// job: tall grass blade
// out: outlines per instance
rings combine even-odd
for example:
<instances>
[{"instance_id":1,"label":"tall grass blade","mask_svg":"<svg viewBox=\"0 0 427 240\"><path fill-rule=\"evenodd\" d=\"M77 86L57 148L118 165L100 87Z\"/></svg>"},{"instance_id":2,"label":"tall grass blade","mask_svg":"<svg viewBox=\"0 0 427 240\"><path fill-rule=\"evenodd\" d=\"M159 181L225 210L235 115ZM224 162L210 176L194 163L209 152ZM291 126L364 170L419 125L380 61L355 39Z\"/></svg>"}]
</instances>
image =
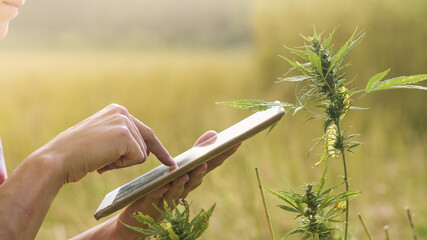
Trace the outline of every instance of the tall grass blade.
<instances>
[{"instance_id":1,"label":"tall grass blade","mask_svg":"<svg viewBox=\"0 0 427 240\"><path fill-rule=\"evenodd\" d=\"M414 240L417 240L417 237L415 229L412 218L412 215L411 215L409 207L407 207L406 210L407 214L411 229L412 229L413 237Z\"/></svg>"},{"instance_id":2,"label":"tall grass blade","mask_svg":"<svg viewBox=\"0 0 427 240\"><path fill-rule=\"evenodd\" d=\"M385 238L386 240L390 240L389 233L389 227L387 226L384 227L385 234Z\"/></svg>"},{"instance_id":3,"label":"tall grass blade","mask_svg":"<svg viewBox=\"0 0 427 240\"><path fill-rule=\"evenodd\" d=\"M359 219L362 224L367 235L369 240L373 240L373 239L370 233L369 232L367 227L361 215L360 216L360 212L358 215Z\"/></svg>"},{"instance_id":4,"label":"tall grass blade","mask_svg":"<svg viewBox=\"0 0 427 240\"><path fill-rule=\"evenodd\" d=\"M264 208L264 212L265 212L268 223L271 236L271 239L274 240L275 240L275 238L274 233L270 216L267 204L265 198L262 185L261 179L259 173L258 168L255 168L258 183L260 191L260 192L262 199Z\"/></svg>"}]
</instances>

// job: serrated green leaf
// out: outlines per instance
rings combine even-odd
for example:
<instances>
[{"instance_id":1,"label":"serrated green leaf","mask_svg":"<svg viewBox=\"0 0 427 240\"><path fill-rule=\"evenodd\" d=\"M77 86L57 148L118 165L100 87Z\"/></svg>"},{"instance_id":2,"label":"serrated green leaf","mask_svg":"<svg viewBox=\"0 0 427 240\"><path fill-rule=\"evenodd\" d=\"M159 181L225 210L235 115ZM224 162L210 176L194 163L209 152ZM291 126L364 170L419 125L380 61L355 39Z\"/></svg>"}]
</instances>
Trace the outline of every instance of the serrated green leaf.
<instances>
[{"instance_id":1,"label":"serrated green leaf","mask_svg":"<svg viewBox=\"0 0 427 240\"><path fill-rule=\"evenodd\" d=\"M349 109L354 110L367 110L370 108L364 108L358 107L350 106Z\"/></svg>"},{"instance_id":2,"label":"serrated green leaf","mask_svg":"<svg viewBox=\"0 0 427 240\"><path fill-rule=\"evenodd\" d=\"M349 48L349 46L356 33L357 29L353 32L353 34L352 35L334 56L330 66L329 65L328 73L331 71L333 67L335 67L337 63L341 62L344 57L348 52Z\"/></svg>"},{"instance_id":3,"label":"serrated green leaf","mask_svg":"<svg viewBox=\"0 0 427 240\"><path fill-rule=\"evenodd\" d=\"M284 78L279 78L279 80L274 83L290 82L298 82L306 80L310 78L310 76L302 75L298 75L300 76L296 76Z\"/></svg>"},{"instance_id":4,"label":"serrated green leaf","mask_svg":"<svg viewBox=\"0 0 427 240\"><path fill-rule=\"evenodd\" d=\"M248 107L249 110L258 111L263 111L268 109L272 107L282 107L286 109L287 108L294 108L294 106L295 105L284 102L280 102L277 101L273 102L267 102L262 104L258 104L253 106Z\"/></svg>"},{"instance_id":5,"label":"serrated green leaf","mask_svg":"<svg viewBox=\"0 0 427 240\"><path fill-rule=\"evenodd\" d=\"M305 50L301 50L293 48L288 47L285 45L282 46L292 52L295 52L301 54L305 54Z\"/></svg>"},{"instance_id":6,"label":"serrated green leaf","mask_svg":"<svg viewBox=\"0 0 427 240\"><path fill-rule=\"evenodd\" d=\"M320 56L319 56L315 53L310 50L307 50L307 53L309 57L310 62L312 63L315 69L319 74L319 75L323 77L323 72L321 62Z\"/></svg>"},{"instance_id":7,"label":"serrated green leaf","mask_svg":"<svg viewBox=\"0 0 427 240\"><path fill-rule=\"evenodd\" d=\"M317 191L317 195L320 195L325 183L328 169L328 159L327 157L324 170L322 176L318 185Z\"/></svg>"},{"instance_id":8,"label":"serrated green leaf","mask_svg":"<svg viewBox=\"0 0 427 240\"><path fill-rule=\"evenodd\" d=\"M382 72L378 73L370 78L366 86L365 91L366 93L370 92L372 87L380 81L388 74L391 69L390 68Z\"/></svg>"},{"instance_id":9,"label":"serrated green leaf","mask_svg":"<svg viewBox=\"0 0 427 240\"><path fill-rule=\"evenodd\" d=\"M328 48L330 43L331 43L331 41L338 27L336 25L330 34L329 34L328 38L325 39L323 43L324 48Z\"/></svg>"},{"instance_id":10,"label":"serrated green leaf","mask_svg":"<svg viewBox=\"0 0 427 240\"><path fill-rule=\"evenodd\" d=\"M324 207L328 207L329 206L340 202L347 201L354 198L355 197L361 193L358 191L347 191L342 193L341 193L335 196L329 201L324 205Z\"/></svg>"},{"instance_id":11,"label":"serrated green leaf","mask_svg":"<svg viewBox=\"0 0 427 240\"><path fill-rule=\"evenodd\" d=\"M347 54L351 51L364 39L365 35L365 33L362 33L357 39L353 40L350 44L349 49L346 54ZM357 27L356 29L355 33L357 31Z\"/></svg>"},{"instance_id":12,"label":"serrated green leaf","mask_svg":"<svg viewBox=\"0 0 427 240\"><path fill-rule=\"evenodd\" d=\"M319 34L318 34L316 29L314 25L313 26L313 38L316 40L320 39L319 38Z\"/></svg>"},{"instance_id":13,"label":"serrated green leaf","mask_svg":"<svg viewBox=\"0 0 427 240\"><path fill-rule=\"evenodd\" d=\"M190 222L189 219L190 213L189 204L185 201L181 201L184 206L183 212L179 210L174 202L174 210L168 207L167 203L165 201L163 206L164 210L159 209L158 207L154 205L156 208L164 218L164 220L160 222L155 222L150 216L139 213L136 217L141 223L146 224L148 228L144 229L123 224L126 226L145 235L154 237L159 240L196 240L207 228L209 219L215 206L215 204L207 211L201 210Z\"/></svg>"},{"instance_id":14,"label":"serrated green leaf","mask_svg":"<svg viewBox=\"0 0 427 240\"><path fill-rule=\"evenodd\" d=\"M260 100L235 100L237 101L223 102L217 102L217 104L221 104L226 105L240 109L250 110L255 111L263 111L268 109L272 107L275 107L279 106L285 108L290 108L294 107L294 105L289 103L281 102L275 101L277 102L268 102Z\"/></svg>"},{"instance_id":15,"label":"serrated green leaf","mask_svg":"<svg viewBox=\"0 0 427 240\"><path fill-rule=\"evenodd\" d=\"M324 217L329 220L338 216L342 214L342 210L338 209L331 208L325 215Z\"/></svg>"},{"instance_id":16,"label":"serrated green leaf","mask_svg":"<svg viewBox=\"0 0 427 240\"><path fill-rule=\"evenodd\" d=\"M225 102L218 102L215 104L221 104L230 106L235 108L248 110L252 110L251 108L261 104L265 104L268 102L260 100L255 100L243 99L245 100L240 100Z\"/></svg>"},{"instance_id":17,"label":"serrated green leaf","mask_svg":"<svg viewBox=\"0 0 427 240\"><path fill-rule=\"evenodd\" d=\"M168 228L167 231L168 232L168 236L170 239L171 240L180 240L179 236L174 232L172 228Z\"/></svg>"},{"instance_id":18,"label":"serrated green leaf","mask_svg":"<svg viewBox=\"0 0 427 240\"><path fill-rule=\"evenodd\" d=\"M277 122L273 124L269 129L267 133L268 136L272 130L277 126L278 122Z\"/></svg>"},{"instance_id":19,"label":"serrated green leaf","mask_svg":"<svg viewBox=\"0 0 427 240\"><path fill-rule=\"evenodd\" d=\"M416 85L404 85L402 86L398 86L390 87L390 89L414 89L423 90L427 90L427 87Z\"/></svg>"},{"instance_id":20,"label":"serrated green leaf","mask_svg":"<svg viewBox=\"0 0 427 240\"><path fill-rule=\"evenodd\" d=\"M154 232L151 230L146 229L133 226L129 225L125 223L120 220L119 220L121 224L122 224L128 228L135 231L145 235L150 235Z\"/></svg>"},{"instance_id":21,"label":"serrated green leaf","mask_svg":"<svg viewBox=\"0 0 427 240\"><path fill-rule=\"evenodd\" d=\"M310 37L304 36L304 35L300 33L300 35L306 42L311 43L312 42L312 38Z\"/></svg>"},{"instance_id":22,"label":"serrated green leaf","mask_svg":"<svg viewBox=\"0 0 427 240\"><path fill-rule=\"evenodd\" d=\"M422 86L412 85L408 85L406 84L411 84L419 82L427 79L427 74L419 74L421 75L403 76L385 80L383 82L379 82L373 85L367 92L379 91L381 90L396 89L401 88L412 89L427 90L427 88Z\"/></svg>"},{"instance_id":23,"label":"serrated green leaf","mask_svg":"<svg viewBox=\"0 0 427 240\"><path fill-rule=\"evenodd\" d=\"M296 209L295 208L284 205L279 205L277 206L286 211L298 213L302 213Z\"/></svg>"},{"instance_id":24,"label":"serrated green leaf","mask_svg":"<svg viewBox=\"0 0 427 240\"><path fill-rule=\"evenodd\" d=\"M285 60L290 64L296 69L305 75L309 75L309 72L306 70L304 65L300 64L297 62L295 62L283 56L279 55L279 57Z\"/></svg>"},{"instance_id":25,"label":"serrated green leaf","mask_svg":"<svg viewBox=\"0 0 427 240\"><path fill-rule=\"evenodd\" d=\"M280 199L284 200L286 202L296 209L297 209L301 210L295 202L294 200L282 193L276 192L264 187L263 189L270 193L271 194L272 194Z\"/></svg>"},{"instance_id":26,"label":"serrated green leaf","mask_svg":"<svg viewBox=\"0 0 427 240\"><path fill-rule=\"evenodd\" d=\"M360 146L360 143L356 143L350 146L346 149L347 151L358 146Z\"/></svg>"},{"instance_id":27,"label":"serrated green leaf","mask_svg":"<svg viewBox=\"0 0 427 240\"><path fill-rule=\"evenodd\" d=\"M379 82L373 86L371 88L369 92L397 88L422 81L427 79L427 74L419 74L421 75L403 76L385 80L381 82ZM407 88L409 87L404 87Z\"/></svg>"},{"instance_id":28,"label":"serrated green leaf","mask_svg":"<svg viewBox=\"0 0 427 240\"><path fill-rule=\"evenodd\" d=\"M297 228L295 229L289 233L286 237L286 239L293 235L297 234L301 234L306 232L307 230L305 229Z\"/></svg>"},{"instance_id":29,"label":"serrated green leaf","mask_svg":"<svg viewBox=\"0 0 427 240\"><path fill-rule=\"evenodd\" d=\"M354 137L360 136L360 134L352 134L350 135L349 135L343 138L346 139L344 140L350 139Z\"/></svg>"},{"instance_id":30,"label":"serrated green leaf","mask_svg":"<svg viewBox=\"0 0 427 240\"><path fill-rule=\"evenodd\" d=\"M281 55L279 55L279 57L285 60L291 65L296 68L300 68L300 65L299 65L295 62Z\"/></svg>"}]
</instances>

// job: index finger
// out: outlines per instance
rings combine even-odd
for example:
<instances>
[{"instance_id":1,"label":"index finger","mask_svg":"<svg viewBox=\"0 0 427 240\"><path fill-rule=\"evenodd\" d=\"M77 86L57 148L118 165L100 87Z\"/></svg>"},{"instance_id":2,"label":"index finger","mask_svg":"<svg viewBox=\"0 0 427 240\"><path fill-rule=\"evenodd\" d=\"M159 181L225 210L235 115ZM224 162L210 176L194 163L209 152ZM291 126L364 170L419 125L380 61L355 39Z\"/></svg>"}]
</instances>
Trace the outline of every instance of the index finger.
<instances>
[{"instance_id":1,"label":"index finger","mask_svg":"<svg viewBox=\"0 0 427 240\"><path fill-rule=\"evenodd\" d=\"M143 139L147 146L147 149L155 155L162 164L169 166L174 166L175 162L168 152L161 143L160 141L155 134L154 131L134 117L134 116L130 115L131 119L135 124L140 132Z\"/></svg>"}]
</instances>

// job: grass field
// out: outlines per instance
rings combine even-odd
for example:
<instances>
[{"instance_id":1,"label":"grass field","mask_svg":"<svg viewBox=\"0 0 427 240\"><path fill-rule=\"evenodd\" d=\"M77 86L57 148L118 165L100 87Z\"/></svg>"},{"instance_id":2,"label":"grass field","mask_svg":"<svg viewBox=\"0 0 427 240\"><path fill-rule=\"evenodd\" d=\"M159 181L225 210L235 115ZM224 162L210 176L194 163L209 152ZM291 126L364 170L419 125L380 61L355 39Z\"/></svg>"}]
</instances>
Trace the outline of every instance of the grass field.
<instances>
[{"instance_id":1,"label":"grass field","mask_svg":"<svg viewBox=\"0 0 427 240\"><path fill-rule=\"evenodd\" d=\"M144 52L108 51L76 52L67 51L47 52L38 51L2 52L0 58L0 133L4 146L9 174L29 154L58 134L112 102L124 105L134 115L152 128L173 156L191 147L193 141L206 130L213 129L219 131L251 113L215 104L215 102L245 98L292 101L292 85L266 85L261 76L254 56L246 51L224 52ZM366 239L356 215L359 211L364 217L375 238L383 239L383 226L389 225L392 239L410 239L411 233L405 214L405 207L409 206L414 214L416 228L421 239L427 236L427 185L427 139L425 92L406 92L401 90L366 97L355 103L361 107L371 107L367 110L349 113L345 124L354 133L362 133L358 140L363 143L349 159L349 169L351 189L362 191L362 195L353 200L351 215L351 231L357 239ZM322 169L314 166L319 157L319 149L308 155L308 151L313 144L313 139L322 135L320 122L312 121L303 123L310 115L302 113L295 116L286 116L270 135L263 133L246 142L234 156L220 168L206 177L203 185L189 196L193 209L208 208L216 201L217 206L208 229L202 239L269 239L268 230L256 181L254 167L259 168L265 186L275 189L285 189L289 186L296 187L319 179ZM145 164L100 175L93 173L80 182L65 186L55 200L36 239L65 239L97 224L92 216L103 197L107 192L153 168L159 162L152 158ZM279 202L267 195L276 235L284 236L295 224L291 216L275 206ZM342 174L340 162L332 162L327 184L339 183Z\"/></svg>"}]
</instances>

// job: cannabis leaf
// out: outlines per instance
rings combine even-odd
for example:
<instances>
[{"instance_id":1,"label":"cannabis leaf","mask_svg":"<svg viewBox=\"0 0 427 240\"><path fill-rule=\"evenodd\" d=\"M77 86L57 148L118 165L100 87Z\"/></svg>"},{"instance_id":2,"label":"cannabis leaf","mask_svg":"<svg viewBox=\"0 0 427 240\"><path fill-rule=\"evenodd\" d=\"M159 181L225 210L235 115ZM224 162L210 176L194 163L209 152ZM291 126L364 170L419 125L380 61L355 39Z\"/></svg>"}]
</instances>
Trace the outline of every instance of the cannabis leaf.
<instances>
[{"instance_id":1,"label":"cannabis leaf","mask_svg":"<svg viewBox=\"0 0 427 240\"><path fill-rule=\"evenodd\" d=\"M190 213L189 204L184 200L181 201L184 208L183 212L179 210L175 203L173 211L164 200L164 211L157 207L158 206L153 205L162 216L164 220L160 222L156 222L151 216L143 214L139 212L135 217L137 221L148 226L148 228L142 228L131 226L122 222L122 224L131 229L152 238L149 239L166 240L194 240L200 237L202 234L208 227L209 220L215 207L215 204L206 211L202 209L190 222Z\"/></svg>"},{"instance_id":2,"label":"cannabis leaf","mask_svg":"<svg viewBox=\"0 0 427 240\"><path fill-rule=\"evenodd\" d=\"M268 102L261 100L234 100L236 101L222 102L217 102L217 104L221 104L226 105L237 108L242 109L256 111L263 111L268 109L272 107L280 106L284 108L290 108L294 107L294 105L289 103L276 101L274 102Z\"/></svg>"},{"instance_id":3,"label":"cannabis leaf","mask_svg":"<svg viewBox=\"0 0 427 240\"><path fill-rule=\"evenodd\" d=\"M427 74L414 75L410 76L403 76L389 79L381 81L388 73L390 70L389 68L385 71L377 74L370 78L366 87L365 92L367 93L376 91L393 89L400 88L427 90L427 87L416 85L410 85L427 79Z\"/></svg>"}]
</instances>

